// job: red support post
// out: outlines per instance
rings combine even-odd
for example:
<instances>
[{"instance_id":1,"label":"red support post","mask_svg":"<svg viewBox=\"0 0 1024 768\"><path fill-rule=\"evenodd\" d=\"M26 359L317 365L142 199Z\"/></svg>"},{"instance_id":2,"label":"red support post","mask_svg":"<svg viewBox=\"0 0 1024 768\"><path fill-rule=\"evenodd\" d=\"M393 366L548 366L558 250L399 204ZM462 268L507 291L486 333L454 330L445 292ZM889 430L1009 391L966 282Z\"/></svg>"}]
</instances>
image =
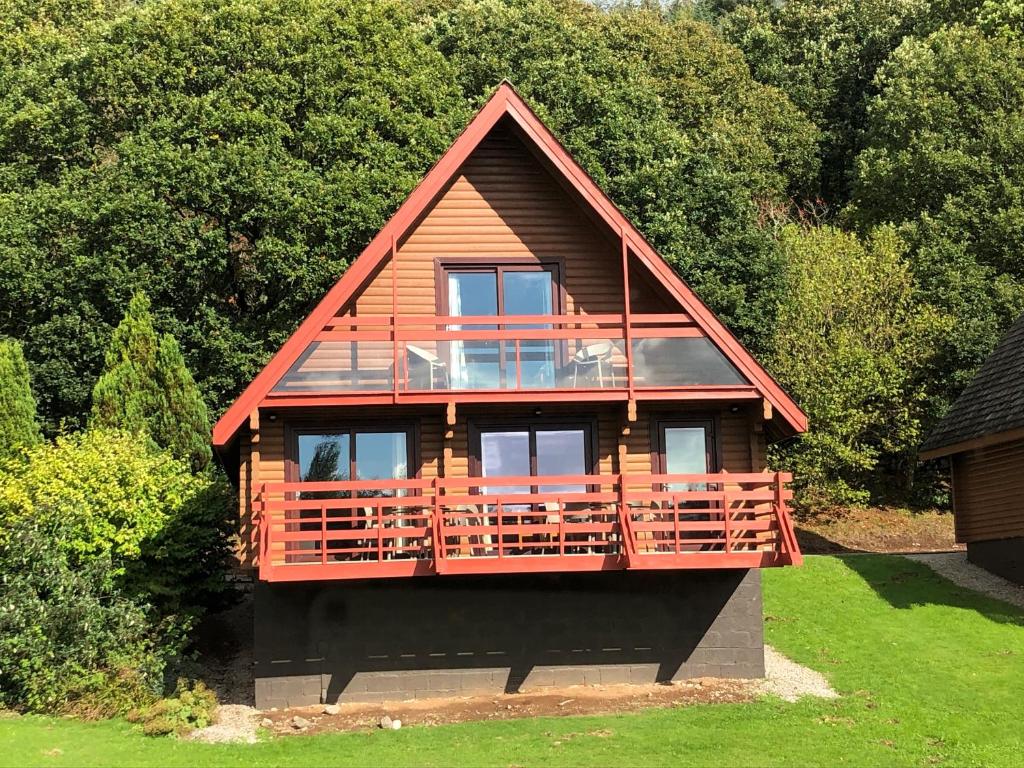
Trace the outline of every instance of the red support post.
<instances>
[{"instance_id":1,"label":"red support post","mask_svg":"<svg viewBox=\"0 0 1024 768\"><path fill-rule=\"evenodd\" d=\"M399 399L399 354L397 310L398 299L397 276L398 267L397 256L397 238L393 232L391 238L391 254L392 258L391 269L391 279L392 311L390 327L393 347L393 369L392 373L393 383L393 399L396 404Z\"/></svg>"},{"instance_id":2,"label":"red support post","mask_svg":"<svg viewBox=\"0 0 1024 768\"><path fill-rule=\"evenodd\" d=\"M630 399L634 397L634 379L632 345L632 318L629 273L628 250L628 241L625 226L620 231L623 278L624 294L624 329L623 327L627 375L627 386Z\"/></svg>"}]
</instances>

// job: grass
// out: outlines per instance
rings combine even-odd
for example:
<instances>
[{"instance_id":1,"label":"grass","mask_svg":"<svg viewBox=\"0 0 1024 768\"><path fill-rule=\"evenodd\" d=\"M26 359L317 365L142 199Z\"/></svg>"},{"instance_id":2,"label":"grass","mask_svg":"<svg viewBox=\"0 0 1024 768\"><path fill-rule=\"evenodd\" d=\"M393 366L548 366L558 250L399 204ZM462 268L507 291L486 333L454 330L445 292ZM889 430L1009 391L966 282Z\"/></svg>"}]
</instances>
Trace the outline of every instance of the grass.
<instances>
[{"instance_id":1,"label":"grass","mask_svg":"<svg viewBox=\"0 0 1024 768\"><path fill-rule=\"evenodd\" d=\"M920 564L889 556L810 557L805 568L772 570L764 574L767 640L792 658L823 672L843 695L838 701L805 700L794 705L768 698L749 704L695 706L616 716L548 718L463 724L385 732L284 737L249 746L206 745L143 737L121 722L87 723L32 716L0 720L0 765L260 766L269 765L337 766L360 765L496 766L641 765L836 765L1007 766L1019 764L1024 747L1020 718L1024 679L1024 612L950 584Z\"/></svg>"}]
</instances>

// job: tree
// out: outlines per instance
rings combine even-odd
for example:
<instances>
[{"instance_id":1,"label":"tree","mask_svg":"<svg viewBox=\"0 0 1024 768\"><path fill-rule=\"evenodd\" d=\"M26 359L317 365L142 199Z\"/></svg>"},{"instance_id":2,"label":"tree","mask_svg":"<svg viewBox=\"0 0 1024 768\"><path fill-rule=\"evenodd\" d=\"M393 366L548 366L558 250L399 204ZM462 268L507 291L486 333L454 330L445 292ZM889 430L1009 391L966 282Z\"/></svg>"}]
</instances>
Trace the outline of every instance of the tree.
<instances>
[{"instance_id":1,"label":"tree","mask_svg":"<svg viewBox=\"0 0 1024 768\"><path fill-rule=\"evenodd\" d=\"M926 35L946 24L973 17L975 0L834 0L824 3L814 0L790 0L781 3L758 0L727 4L711 0L700 5L712 8L723 36L742 49L756 79L781 90L822 130L820 195L837 210L849 199L853 162L859 147L867 103L876 92L875 74L894 50L908 37Z\"/></svg>"},{"instance_id":2,"label":"tree","mask_svg":"<svg viewBox=\"0 0 1024 768\"><path fill-rule=\"evenodd\" d=\"M208 411L200 393L185 364L176 340L168 334L158 338L153 326L149 301L144 293L138 292L131 300L124 318L115 331L105 357L105 369L96 384L93 394L92 425L120 429L146 435L159 447L167 449L176 457L188 461L195 472L206 467L211 457L209 443L210 427Z\"/></svg>"},{"instance_id":3,"label":"tree","mask_svg":"<svg viewBox=\"0 0 1024 768\"><path fill-rule=\"evenodd\" d=\"M55 10L28 14L41 23L10 22L11 37L0 37L0 109L0 333L21 339L33 368L46 429L55 433L63 419L81 424L111 333L123 314L123 299L141 288L149 292L164 331L174 334L210 408L222 408L256 372L374 234L464 125L470 113L449 65L423 41L406 5L395 0L170 0L158 3L81 0L67 19L68 5L46 0Z\"/></svg>"},{"instance_id":4,"label":"tree","mask_svg":"<svg viewBox=\"0 0 1024 768\"><path fill-rule=\"evenodd\" d=\"M16 454L23 448L31 447L40 441L41 437L36 414L36 404L31 390L29 372L20 343L9 339L0 339L0 459Z\"/></svg>"},{"instance_id":5,"label":"tree","mask_svg":"<svg viewBox=\"0 0 1024 768\"><path fill-rule=\"evenodd\" d=\"M864 149L857 158L853 208L848 217L864 229L892 221L912 247L909 256L922 294L956 320L929 379L929 393L936 415L961 389L1013 319L1024 311L1024 162L1024 46L1010 37L987 37L976 28L951 27L922 39L907 39L879 72L876 80L877 94L868 107Z\"/></svg>"},{"instance_id":6,"label":"tree","mask_svg":"<svg viewBox=\"0 0 1024 768\"><path fill-rule=\"evenodd\" d=\"M786 289L768 363L808 413L811 428L787 453L786 465L792 467L808 501L846 503L867 501L869 489L880 490L878 469L910 472L921 433L924 394L919 379L935 348L937 337L948 329L948 322L933 309L918 302L912 275L903 258L907 248L891 227L874 230L864 241L833 227L805 228L790 225L782 230L780 242L786 261Z\"/></svg>"}]
</instances>

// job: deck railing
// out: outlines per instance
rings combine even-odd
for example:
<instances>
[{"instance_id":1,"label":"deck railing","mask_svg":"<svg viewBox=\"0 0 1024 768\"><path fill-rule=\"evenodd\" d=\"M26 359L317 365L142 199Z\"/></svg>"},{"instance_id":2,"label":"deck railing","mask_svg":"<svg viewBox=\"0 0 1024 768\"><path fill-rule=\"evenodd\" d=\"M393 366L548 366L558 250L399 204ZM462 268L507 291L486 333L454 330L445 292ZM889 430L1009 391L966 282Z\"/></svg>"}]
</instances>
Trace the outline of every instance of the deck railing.
<instances>
[{"instance_id":1,"label":"deck railing","mask_svg":"<svg viewBox=\"0 0 1024 768\"><path fill-rule=\"evenodd\" d=\"M439 574L609 570L631 568L743 568L800 563L801 559L788 509L790 475L783 473L722 473L693 475L581 475L550 477L449 478L265 484L252 502L260 540L258 561L261 579L273 581L385 577Z\"/></svg>"},{"instance_id":2,"label":"deck railing","mask_svg":"<svg viewBox=\"0 0 1024 768\"><path fill-rule=\"evenodd\" d=\"M567 390L603 393L704 387L741 390L752 389L747 380L704 335L687 314L602 314L583 315L335 317L273 389L271 398L388 394L399 397L421 398L455 392L530 392Z\"/></svg>"}]
</instances>

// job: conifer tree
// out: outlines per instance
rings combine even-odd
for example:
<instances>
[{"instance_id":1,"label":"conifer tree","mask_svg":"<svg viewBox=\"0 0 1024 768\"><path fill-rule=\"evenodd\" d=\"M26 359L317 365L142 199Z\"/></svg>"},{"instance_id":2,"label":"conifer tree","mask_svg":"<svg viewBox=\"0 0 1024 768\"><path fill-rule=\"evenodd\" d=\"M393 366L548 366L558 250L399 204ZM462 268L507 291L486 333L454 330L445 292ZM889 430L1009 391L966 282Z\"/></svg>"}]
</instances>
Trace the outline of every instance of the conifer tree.
<instances>
[{"instance_id":1,"label":"conifer tree","mask_svg":"<svg viewBox=\"0 0 1024 768\"><path fill-rule=\"evenodd\" d=\"M210 428L208 411L194 380L187 368L176 340L169 333L158 337L153 324L148 296L139 291L133 297L123 320L115 330L106 352L104 370L93 389L92 425L118 428L145 434L158 446L189 462L195 471L203 469L210 462L209 434Z\"/></svg>"},{"instance_id":2,"label":"conifer tree","mask_svg":"<svg viewBox=\"0 0 1024 768\"><path fill-rule=\"evenodd\" d=\"M20 343L15 340L0 340L0 459L17 453L21 448L33 445L40 441L41 437L36 415L36 403L31 391L28 367Z\"/></svg>"}]
</instances>

